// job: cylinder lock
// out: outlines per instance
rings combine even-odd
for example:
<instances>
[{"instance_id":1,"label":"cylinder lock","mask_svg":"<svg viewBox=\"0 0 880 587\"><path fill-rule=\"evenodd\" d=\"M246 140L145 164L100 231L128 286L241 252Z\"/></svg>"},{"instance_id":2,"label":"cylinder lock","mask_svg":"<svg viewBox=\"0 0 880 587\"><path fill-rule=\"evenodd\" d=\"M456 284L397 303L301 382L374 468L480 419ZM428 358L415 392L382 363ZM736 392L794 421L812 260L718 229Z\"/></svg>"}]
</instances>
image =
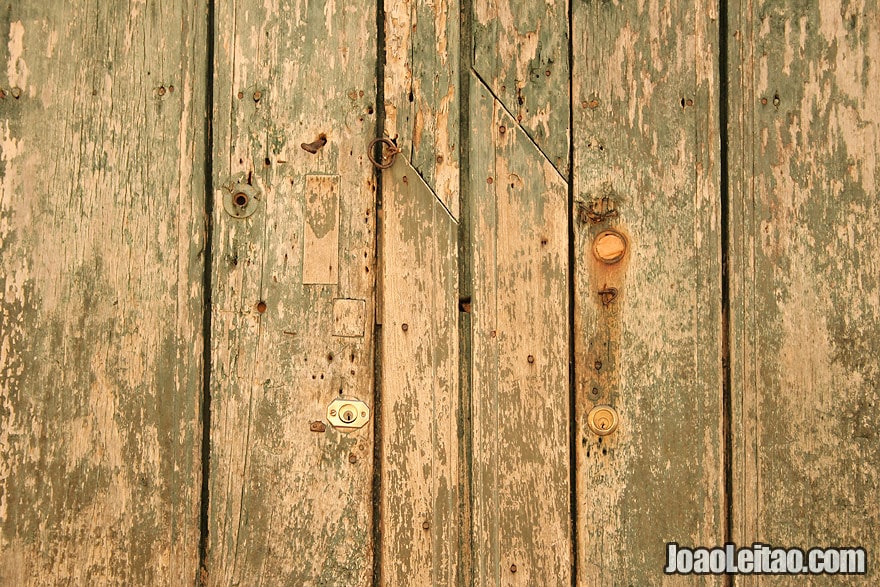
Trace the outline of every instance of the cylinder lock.
<instances>
[{"instance_id":1,"label":"cylinder lock","mask_svg":"<svg viewBox=\"0 0 880 587\"><path fill-rule=\"evenodd\" d=\"M600 436L605 436L610 434L617 429L619 422L619 417L615 409L607 405L600 405L594 407L589 413L587 419L588 426L592 432Z\"/></svg>"},{"instance_id":2,"label":"cylinder lock","mask_svg":"<svg viewBox=\"0 0 880 587\"><path fill-rule=\"evenodd\" d=\"M327 411L327 419L332 426L340 431L347 432L362 428L369 420L370 410L366 403L358 399L338 398L332 401L328 406Z\"/></svg>"}]
</instances>

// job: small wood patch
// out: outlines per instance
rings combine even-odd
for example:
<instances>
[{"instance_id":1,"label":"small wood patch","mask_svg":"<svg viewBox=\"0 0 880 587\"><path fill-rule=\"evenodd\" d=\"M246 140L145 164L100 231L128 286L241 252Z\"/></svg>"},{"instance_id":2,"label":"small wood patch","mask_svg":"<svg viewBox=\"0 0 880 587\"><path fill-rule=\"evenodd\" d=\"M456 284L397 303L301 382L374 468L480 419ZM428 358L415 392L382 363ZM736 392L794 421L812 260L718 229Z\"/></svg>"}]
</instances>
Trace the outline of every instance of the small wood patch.
<instances>
[{"instance_id":1,"label":"small wood patch","mask_svg":"<svg viewBox=\"0 0 880 587\"><path fill-rule=\"evenodd\" d=\"M309 175L305 177L304 236L302 284L338 284L339 216L339 175Z\"/></svg>"},{"instance_id":2,"label":"small wood patch","mask_svg":"<svg viewBox=\"0 0 880 587\"><path fill-rule=\"evenodd\" d=\"M357 299L335 299L333 307L333 316L334 322L333 335L340 337L363 337L365 330L365 300Z\"/></svg>"}]
</instances>

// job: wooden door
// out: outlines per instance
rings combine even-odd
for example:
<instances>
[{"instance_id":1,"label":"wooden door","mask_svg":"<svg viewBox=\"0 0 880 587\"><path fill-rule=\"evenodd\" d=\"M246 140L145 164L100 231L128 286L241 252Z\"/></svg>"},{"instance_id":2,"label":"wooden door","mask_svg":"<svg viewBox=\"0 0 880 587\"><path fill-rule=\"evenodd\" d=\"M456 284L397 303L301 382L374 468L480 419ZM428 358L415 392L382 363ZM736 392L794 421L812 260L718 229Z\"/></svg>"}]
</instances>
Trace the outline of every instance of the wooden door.
<instances>
[{"instance_id":1,"label":"wooden door","mask_svg":"<svg viewBox=\"0 0 880 587\"><path fill-rule=\"evenodd\" d=\"M880 11L871 3L597 1L389 0L350 3L309 0L0 2L0 252L0 585L567 585L692 583L696 578L664 575L667 545L863 546L869 555L868 574L852 581L875 584L880 514L877 426L880 328L880 243L877 239ZM346 431L335 426L334 401L357 405L365 426ZM611 407L619 422L612 434L598 435L587 422L593 408ZM619 261L601 261L608 231L625 249ZM749 577L704 576L697 582L751 584Z\"/></svg>"}]
</instances>

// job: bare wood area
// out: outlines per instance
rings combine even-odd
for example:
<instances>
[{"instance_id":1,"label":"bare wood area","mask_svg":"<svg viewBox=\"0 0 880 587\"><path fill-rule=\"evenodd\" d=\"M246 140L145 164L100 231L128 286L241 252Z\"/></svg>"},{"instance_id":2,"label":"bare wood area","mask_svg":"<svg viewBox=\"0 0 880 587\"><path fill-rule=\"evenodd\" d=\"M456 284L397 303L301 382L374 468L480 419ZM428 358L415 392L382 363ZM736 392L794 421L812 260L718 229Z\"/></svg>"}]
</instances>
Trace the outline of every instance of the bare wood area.
<instances>
[{"instance_id":1,"label":"bare wood area","mask_svg":"<svg viewBox=\"0 0 880 587\"><path fill-rule=\"evenodd\" d=\"M202 292L204 239L203 130L206 21L184 1L166 2L160 12L143 5L76 2L3 2L0 23L0 54L5 65L0 80L0 422L0 585L181 585L194 583L198 559L200 443L199 402L202 386Z\"/></svg>"}]
</instances>

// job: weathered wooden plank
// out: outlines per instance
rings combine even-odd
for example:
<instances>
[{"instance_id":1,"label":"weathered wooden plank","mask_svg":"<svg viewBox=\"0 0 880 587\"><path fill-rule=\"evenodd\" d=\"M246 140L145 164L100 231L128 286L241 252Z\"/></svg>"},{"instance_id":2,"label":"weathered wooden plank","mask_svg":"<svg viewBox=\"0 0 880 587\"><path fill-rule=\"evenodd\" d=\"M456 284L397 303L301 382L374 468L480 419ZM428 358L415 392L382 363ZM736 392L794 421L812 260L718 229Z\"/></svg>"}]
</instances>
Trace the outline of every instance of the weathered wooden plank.
<instances>
[{"instance_id":1,"label":"weathered wooden plank","mask_svg":"<svg viewBox=\"0 0 880 587\"><path fill-rule=\"evenodd\" d=\"M475 584L570 585L572 580L569 465L569 385L567 184L476 76L471 76L470 101L470 222L473 246L473 385L473 531Z\"/></svg>"},{"instance_id":2,"label":"weathered wooden plank","mask_svg":"<svg viewBox=\"0 0 880 587\"><path fill-rule=\"evenodd\" d=\"M803 3L791 1L732 2L730 53L731 139L730 143L731 311L733 401L734 541L785 546L863 546L868 550L868 575L852 583L877 584L876 553L880 551L880 445L877 441L877 423L880 418L880 237L877 232L880 135L880 77L875 63L880 56L880 10L876 3Z\"/></svg>"},{"instance_id":3,"label":"weathered wooden plank","mask_svg":"<svg viewBox=\"0 0 880 587\"><path fill-rule=\"evenodd\" d=\"M185 585L194 583L198 565L199 449L199 403L201 382L204 216L203 138L206 18L188 2L129 3L68 2L2 2L0 10L0 210L0 538L0 585Z\"/></svg>"},{"instance_id":4,"label":"weathered wooden plank","mask_svg":"<svg viewBox=\"0 0 880 587\"><path fill-rule=\"evenodd\" d=\"M457 585L459 574L459 448L457 224L411 165L400 156L392 168L383 174L382 281L383 285L382 320L382 421L381 544L381 585Z\"/></svg>"},{"instance_id":5,"label":"weathered wooden plank","mask_svg":"<svg viewBox=\"0 0 880 587\"><path fill-rule=\"evenodd\" d=\"M473 0L473 66L477 74L510 114L514 117L548 159L564 177L568 177L569 161L569 107L570 89L568 1L547 0L543 1L511 2L496 0Z\"/></svg>"},{"instance_id":6,"label":"weathered wooden plank","mask_svg":"<svg viewBox=\"0 0 880 587\"><path fill-rule=\"evenodd\" d=\"M396 140L406 157L454 217L459 218L459 111L460 107L459 70L460 53L459 48L460 0L386 0L385 5L385 65L384 69L385 133Z\"/></svg>"},{"instance_id":7,"label":"weathered wooden plank","mask_svg":"<svg viewBox=\"0 0 880 587\"><path fill-rule=\"evenodd\" d=\"M216 5L215 149L214 165L216 193L213 274L212 402L209 571L211 584L366 584L372 572L371 525L372 425L345 434L327 424L327 405L340 394L373 403L372 319L374 308L374 218L375 182L366 151L375 129L376 9L373 3L323 3L294 0L224 0ZM228 192L244 190L256 201L251 215L241 219L226 211L222 201ZM324 181L324 195L309 192L317 177L336 177ZM313 280L305 268L314 265L324 276ZM336 262L336 275L322 265ZM338 239L326 237L338 229Z\"/></svg>"},{"instance_id":8,"label":"weathered wooden plank","mask_svg":"<svg viewBox=\"0 0 880 587\"><path fill-rule=\"evenodd\" d=\"M723 543L724 520L721 341L718 67L717 15L713 4L669 4L654 1L577 3L573 8L573 115L575 251L575 326L578 585L656 583L665 565L665 542L711 546ZM628 237L628 253L618 265L605 265L593 253L594 238L611 227ZM620 427L609 436L599 437L587 427L588 411L598 404L609 404L619 412ZM615 214L602 216L613 206Z\"/></svg>"}]
</instances>

